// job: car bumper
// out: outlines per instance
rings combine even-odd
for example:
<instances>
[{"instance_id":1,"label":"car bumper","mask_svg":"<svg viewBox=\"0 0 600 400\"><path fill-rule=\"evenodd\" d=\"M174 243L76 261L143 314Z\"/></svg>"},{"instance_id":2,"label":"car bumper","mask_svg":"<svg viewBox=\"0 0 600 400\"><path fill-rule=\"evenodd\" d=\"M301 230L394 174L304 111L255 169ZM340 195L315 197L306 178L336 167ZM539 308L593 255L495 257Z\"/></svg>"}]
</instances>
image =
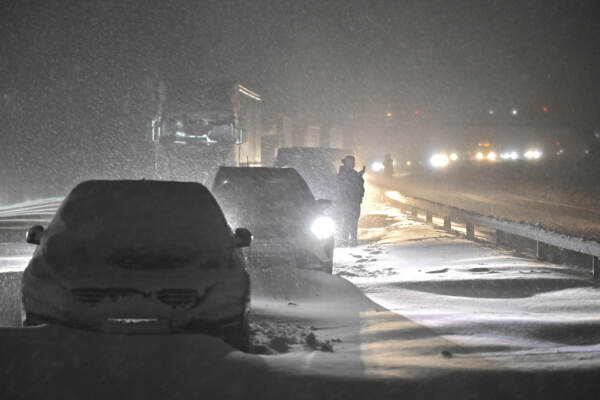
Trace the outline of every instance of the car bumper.
<instances>
[{"instance_id":1,"label":"car bumper","mask_svg":"<svg viewBox=\"0 0 600 400\"><path fill-rule=\"evenodd\" d=\"M244 320L249 306L249 285L247 275L242 278L246 281L228 287L223 284L201 294L193 295L191 291L181 292L174 291L169 298L169 292L146 293L133 289L65 288L57 284L38 278L26 270L23 280L22 294L24 310L28 317L40 322L61 324L81 328L93 329L107 332L124 333L160 333L185 331L190 324L197 326L205 326L207 330L215 331L219 327L226 327ZM243 284L244 290L239 290L239 284Z\"/></svg>"}]
</instances>

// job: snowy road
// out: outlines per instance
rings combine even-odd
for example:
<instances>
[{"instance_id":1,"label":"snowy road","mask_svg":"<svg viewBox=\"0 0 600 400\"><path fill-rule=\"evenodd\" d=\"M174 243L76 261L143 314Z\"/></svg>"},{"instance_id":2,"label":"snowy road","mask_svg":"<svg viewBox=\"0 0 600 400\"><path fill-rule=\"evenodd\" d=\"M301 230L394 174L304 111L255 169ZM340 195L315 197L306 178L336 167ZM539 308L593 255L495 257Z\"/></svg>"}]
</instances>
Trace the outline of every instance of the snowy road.
<instances>
[{"instance_id":1,"label":"snowy road","mask_svg":"<svg viewBox=\"0 0 600 400\"><path fill-rule=\"evenodd\" d=\"M370 198L362 217L360 235L365 244L358 247L335 249L335 277L314 271L274 268L264 276L252 271L252 299L251 322L255 343L277 350L283 341L285 349L270 355L240 353L219 340L203 335L110 335L55 326L20 329L20 275L32 253L33 245L0 243L0 370L5 371L6 383L0 386L1 398L47 398L50 393L64 398L110 398L127 396L134 399L192 398L200 393L211 393L211 398L304 399L333 398L346 399L379 398L439 399L458 398L594 398L600 385L597 379L600 363L600 289L591 283L588 271L529 260L503 250L473 243L406 217L396 209ZM66 387L70 394L63 396Z\"/></svg>"},{"instance_id":2,"label":"snowy road","mask_svg":"<svg viewBox=\"0 0 600 400\"><path fill-rule=\"evenodd\" d=\"M449 340L493 359L502 360L517 368L544 368L549 365L567 366L600 365L600 287L591 281L589 270L540 262L516 256L511 252L474 243L410 219L395 208L379 203L370 203L362 220L361 236L371 242L367 247L352 249L340 249L336 251L336 273L355 283L372 300L392 311L430 328Z\"/></svg>"},{"instance_id":3,"label":"snowy road","mask_svg":"<svg viewBox=\"0 0 600 400\"><path fill-rule=\"evenodd\" d=\"M429 173L407 174L395 177L393 181L386 184L405 195L441 203L481 214L519 222L538 224L553 231L596 240L600 239L600 200L594 195L589 195L575 191L569 191L568 187L562 190L544 187L543 182L536 185L491 175L487 179L478 175L471 177L456 176L451 173Z\"/></svg>"}]
</instances>

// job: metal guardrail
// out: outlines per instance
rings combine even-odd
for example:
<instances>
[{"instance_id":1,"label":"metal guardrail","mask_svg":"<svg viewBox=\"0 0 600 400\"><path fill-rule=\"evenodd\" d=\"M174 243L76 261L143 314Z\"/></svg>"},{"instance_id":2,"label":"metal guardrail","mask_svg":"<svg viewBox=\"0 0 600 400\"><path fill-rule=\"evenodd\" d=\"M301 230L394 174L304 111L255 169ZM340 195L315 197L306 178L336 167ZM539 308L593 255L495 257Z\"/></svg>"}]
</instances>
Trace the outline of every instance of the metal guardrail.
<instances>
[{"instance_id":1,"label":"metal guardrail","mask_svg":"<svg viewBox=\"0 0 600 400\"><path fill-rule=\"evenodd\" d=\"M47 199L43 199L5 206L0 207L0 241L16 241L20 242L25 240L25 234L30 227L34 225L48 225L62 202L63 198L51 198Z\"/></svg>"},{"instance_id":2,"label":"metal guardrail","mask_svg":"<svg viewBox=\"0 0 600 400\"><path fill-rule=\"evenodd\" d=\"M0 206L0 218L4 218L17 217L31 215L47 215L51 216L55 214L58 208L62 202L64 198L49 198L47 199L43 199L10 205L8 206Z\"/></svg>"},{"instance_id":3,"label":"metal guardrail","mask_svg":"<svg viewBox=\"0 0 600 400\"><path fill-rule=\"evenodd\" d=\"M591 256L593 280L600 280L600 243L585 239L548 230L535 225L487 216L470 211L447 205L423 199L405 196L395 192L397 196L387 193L386 197L390 200L399 204L404 208L412 209L412 214L416 215L419 209L426 212L426 222L432 223L433 214L444 218L444 229L451 230L452 221L466 224L466 236L470 239L475 239L475 225L496 230L497 236L501 236L504 233L510 234L530 239L536 241L536 249L538 258L544 258L545 245L553 246L560 249L564 249ZM376 185L383 186L384 190L394 191L397 189L373 181Z\"/></svg>"}]
</instances>

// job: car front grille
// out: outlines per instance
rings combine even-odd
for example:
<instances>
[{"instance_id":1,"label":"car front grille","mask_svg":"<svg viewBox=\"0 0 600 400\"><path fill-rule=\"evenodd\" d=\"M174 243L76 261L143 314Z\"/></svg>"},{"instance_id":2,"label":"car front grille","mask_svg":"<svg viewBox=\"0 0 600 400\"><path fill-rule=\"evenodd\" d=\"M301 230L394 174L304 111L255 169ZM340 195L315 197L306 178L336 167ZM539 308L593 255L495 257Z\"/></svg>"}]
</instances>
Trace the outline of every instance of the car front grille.
<instances>
[{"instance_id":1,"label":"car front grille","mask_svg":"<svg viewBox=\"0 0 600 400\"><path fill-rule=\"evenodd\" d=\"M192 307L197 304L199 299L197 290L175 289L168 289L159 291L156 295L157 299L166 304L174 308L187 308Z\"/></svg>"},{"instance_id":2,"label":"car front grille","mask_svg":"<svg viewBox=\"0 0 600 400\"><path fill-rule=\"evenodd\" d=\"M145 293L136 289L124 288L113 288L109 289L97 288L77 288L70 292L81 302L93 307L104 301L111 301L115 302L122 298L131 297L139 297L146 298L153 297L165 304L173 308L190 308L197 304L199 298L196 290L180 289L166 289L153 293Z\"/></svg>"},{"instance_id":3,"label":"car front grille","mask_svg":"<svg viewBox=\"0 0 600 400\"><path fill-rule=\"evenodd\" d=\"M89 305L94 306L103 301L107 300L112 301L116 301L121 298L136 295L143 295L143 293L135 289L121 288L101 289L103 288L78 288L71 291L74 296L81 302Z\"/></svg>"}]
</instances>

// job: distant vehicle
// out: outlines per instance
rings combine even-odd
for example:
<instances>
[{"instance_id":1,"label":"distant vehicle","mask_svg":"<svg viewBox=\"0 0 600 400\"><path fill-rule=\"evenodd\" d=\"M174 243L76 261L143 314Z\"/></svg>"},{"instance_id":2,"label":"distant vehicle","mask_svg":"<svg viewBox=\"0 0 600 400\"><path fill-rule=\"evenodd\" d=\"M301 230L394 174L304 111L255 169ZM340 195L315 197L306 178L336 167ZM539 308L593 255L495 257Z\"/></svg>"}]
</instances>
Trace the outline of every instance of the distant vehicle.
<instances>
[{"instance_id":1,"label":"distant vehicle","mask_svg":"<svg viewBox=\"0 0 600 400\"><path fill-rule=\"evenodd\" d=\"M181 331L195 331L218 335L240 349L245 349L248 341L247 312L249 301L249 278L240 248L250 246L251 234L244 228L232 233L219 206L206 187L196 183L143 181L88 181L77 185L65 199L46 230L39 226L32 227L27 234L27 242L39 245L24 272L22 286L24 325L36 325L42 323L56 323L79 328L128 333L151 333Z\"/></svg>"},{"instance_id":2,"label":"distant vehicle","mask_svg":"<svg viewBox=\"0 0 600 400\"><path fill-rule=\"evenodd\" d=\"M393 176L395 162L388 153L384 158L375 158L371 160L368 164L368 171L372 173L378 174L389 177Z\"/></svg>"},{"instance_id":3,"label":"distant vehicle","mask_svg":"<svg viewBox=\"0 0 600 400\"><path fill-rule=\"evenodd\" d=\"M337 196L336 166L329 151L323 148L305 147L278 148L275 166L293 168L302 176L315 196L319 198L335 201Z\"/></svg>"},{"instance_id":4,"label":"distant vehicle","mask_svg":"<svg viewBox=\"0 0 600 400\"><path fill-rule=\"evenodd\" d=\"M306 182L316 198L323 199L327 199L333 202L330 208L325 210L325 214L333 218L339 224L341 218L337 206L338 197L337 178L337 170L341 164L341 159L347 155L353 154L352 150L346 149L303 147L278 148L275 167L287 167L296 169ZM339 233L336 229L336 240L340 239Z\"/></svg>"},{"instance_id":5,"label":"distant vehicle","mask_svg":"<svg viewBox=\"0 0 600 400\"><path fill-rule=\"evenodd\" d=\"M243 224L253 231L254 238L253 247L247 252L251 266L266 263L270 266L285 266L316 269L331 273L333 264L334 232L335 227L332 219L324 214L325 209L332 203L327 200L316 200L305 181L294 168L275 168L221 167L217 173L213 186L213 193L219 202L230 223Z\"/></svg>"},{"instance_id":6,"label":"distant vehicle","mask_svg":"<svg viewBox=\"0 0 600 400\"><path fill-rule=\"evenodd\" d=\"M157 112L152 119L152 140L155 144L154 159L155 174L162 179L199 182L205 184L211 181L220 165L238 165L242 163L257 163L260 159L260 150L261 138L264 133L260 121L262 98L259 94L236 82L228 81L199 84L188 82L177 87L173 84L169 87L161 80L158 90Z\"/></svg>"}]
</instances>

